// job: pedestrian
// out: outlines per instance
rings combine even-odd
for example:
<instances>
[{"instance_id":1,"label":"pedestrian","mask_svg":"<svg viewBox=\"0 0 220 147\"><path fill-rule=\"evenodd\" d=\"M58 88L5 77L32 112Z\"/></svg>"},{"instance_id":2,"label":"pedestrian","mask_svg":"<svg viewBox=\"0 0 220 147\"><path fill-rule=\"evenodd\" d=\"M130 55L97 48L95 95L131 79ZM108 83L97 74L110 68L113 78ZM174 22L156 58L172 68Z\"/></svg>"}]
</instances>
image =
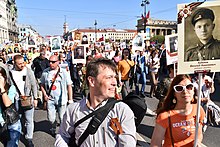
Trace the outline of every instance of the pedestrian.
<instances>
[{"instance_id":1,"label":"pedestrian","mask_svg":"<svg viewBox=\"0 0 220 147\"><path fill-rule=\"evenodd\" d=\"M150 95L149 97L153 98L152 97L154 96L156 88L158 81L158 71L160 67L160 63L159 60L160 60L158 56L158 51L159 50L155 49L151 52L151 54L149 58L149 66L150 82L151 82Z\"/></svg>"},{"instance_id":2,"label":"pedestrian","mask_svg":"<svg viewBox=\"0 0 220 147\"><path fill-rule=\"evenodd\" d=\"M86 72L86 78L90 93L87 97L78 102L72 104L68 106L67 110L64 116L63 122L61 123L58 135L56 137L55 146L60 147L67 147L69 142L73 139L71 136L75 132L76 143L78 146L79 139L80 137L86 129L88 124L91 120L91 118L86 120L81 124L78 127L74 128L74 124L79 120L87 115L92 112L100 108L105 107L107 102L110 98L115 96L115 89L117 85L116 74L116 66L113 61L108 59L103 58L99 58L93 60L88 64ZM95 134L89 136L82 142L81 147L94 147L92 146L102 147L107 146L111 147L115 146L132 147L136 147L136 131L134 119L134 115L131 109L124 103L118 101L114 106L109 112L107 116L99 127ZM117 128L122 132L118 134L117 130L113 129L114 125L110 125L114 119L120 127Z\"/></svg>"},{"instance_id":3,"label":"pedestrian","mask_svg":"<svg viewBox=\"0 0 220 147\"><path fill-rule=\"evenodd\" d=\"M185 57L185 61L190 61L209 60L213 60L220 59L220 41L216 39L214 39L212 34L214 30L215 26L215 25L213 22L215 18L215 16L213 10L206 8L199 8L199 9L195 11L192 15L192 17L191 22L194 27L195 32L200 42L195 46L191 47L187 49Z\"/></svg>"},{"instance_id":4,"label":"pedestrian","mask_svg":"<svg viewBox=\"0 0 220 147\"><path fill-rule=\"evenodd\" d=\"M34 75L33 71L25 66L24 64L24 60L23 56L19 55L15 55L13 59L14 61L14 66L11 71L12 75L11 79L12 78L14 79L14 83L13 83L15 86L17 91L15 104L16 104L17 109L21 116L24 116L25 120L25 124L23 125L21 126L26 128L26 132L25 139L27 140L28 146L29 147L33 147L34 145L32 141L33 137L34 127L34 107L38 106L37 105L37 84ZM21 104L22 97L28 97L31 96L31 99L32 105L35 106L28 109L24 109Z\"/></svg>"},{"instance_id":5,"label":"pedestrian","mask_svg":"<svg viewBox=\"0 0 220 147\"><path fill-rule=\"evenodd\" d=\"M50 130L51 130L51 135L55 137L56 125L57 125L56 118L56 111L57 109L58 113L60 123L61 123L63 119L63 115L66 109L67 103L73 103L72 94L72 82L70 76L70 74L64 69L59 67L59 63L58 56L54 55L53 55L49 58L50 66L50 67L44 70L41 77L41 89L44 96L44 99L47 103L47 112L48 119L52 126Z\"/></svg>"},{"instance_id":6,"label":"pedestrian","mask_svg":"<svg viewBox=\"0 0 220 147\"><path fill-rule=\"evenodd\" d=\"M139 52L139 56L138 54L135 59L134 59L136 63L136 68L137 70L139 66L140 73L136 72L136 77L137 75L135 90L136 88L136 93L137 95L141 94L139 95L144 98L145 96L145 91L146 81L146 77L148 73L147 61L146 59L143 51L137 51ZM141 90L140 92L142 93L139 93L139 82L142 86L141 85Z\"/></svg>"},{"instance_id":7,"label":"pedestrian","mask_svg":"<svg viewBox=\"0 0 220 147\"><path fill-rule=\"evenodd\" d=\"M69 66L67 61L66 60L66 55L63 53L59 53L59 59L60 63L59 66L67 71L69 71Z\"/></svg>"},{"instance_id":8,"label":"pedestrian","mask_svg":"<svg viewBox=\"0 0 220 147\"><path fill-rule=\"evenodd\" d=\"M18 147L18 143L20 139L21 131L21 125L20 118L18 121L11 125L5 126L6 125L6 121L3 117L3 111L8 107L12 105L13 105L15 96L16 96L16 91L15 86L10 84L9 82L9 78L6 71L6 66L4 66L1 62L0 67L0 92L1 90L0 99L0 110L1 108L0 115L0 126L1 133L9 133L9 138L5 138L7 135L8 134L1 134L1 137L4 137L0 139L6 147ZM1 131L8 126L8 130L5 130L8 132Z\"/></svg>"},{"instance_id":9,"label":"pedestrian","mask_svg":"<svg viewBox=\"0 0 220 147\"><path fill-rule=\"evenodd\" d=\"M204 119L203 132L205 132L207 128L207 127L209 124L213 125L215 120L215 116L217 118L219 118L218 114L214 113L211 113L211 111L213 107L216 108L214 103L211 99L211 94L214 93L215 89L214 85L214 81L213 80L210 76L203 74L202 77L202 82L201 93L202 91L201 98L201 105L203 108L206 114L205 121ZM195 81L193 82L195 89L197 93L197 97L199 94L199 85L198 74L196 78L195 76ZM220 109L218 108L217 108L218 112ZM216 122L220 122L220 119L219 121Z\"/></svg>"},{"instance_id":10,"label":"pedestrian","mask_svg":"<svg viewBox=\"0 0 220 147\"><path fill-rule=\"evenodd\" d=\"M43 101L43 106L45 110L46 108L46 102L44 102L44 100L41 89L40 88L40 79L42 75L44 69L48 68L50 65L49 61L46 57L46 52L45 50L41 50L40 54L41 55L37 57L33 60L32 65L33 66L31 66L34 71L34 74L38 84L38 98L42 99L41 100L42 103Z\"/></svg>"},{"instance_id":11,"label":"pedestrian","mask_svg":"<svg viewBox=\"0 0 220 147\"><path fill-rule=\"evenodd\" d=\"M124 48L126 49L123 49L122 54L122 60L118 62L118 71L121 76L121 81L123 84L122 92L122 96L123 98L131 92L129 82L130 77L129 76L129 72L132 66L134 66L134 61L131 61L131 54L129 49L128 48Z\"/></svg>"},{"instance_id":12,"label":"pedestrian","mask_svg":"<svg viewBox=\"0 0 220 147\"><path fill-rule=\"evenodd\" d=\"M192 103L197 101L194 100L194 87L191 81L190 76L186 75L177 75L173 80L171 84L166 97L162 106L157 111L157 116L156 123L153 134L151 142L151 147L162 146L193 146L195 137L196 125L197 104ZM198 144L201 144L203 136L202 131L202 127L205 115L204 111L202 107L200 107L199 125L198 132ZM163 142L164 139L164 144Z\"/></svg>"}]
</instances>

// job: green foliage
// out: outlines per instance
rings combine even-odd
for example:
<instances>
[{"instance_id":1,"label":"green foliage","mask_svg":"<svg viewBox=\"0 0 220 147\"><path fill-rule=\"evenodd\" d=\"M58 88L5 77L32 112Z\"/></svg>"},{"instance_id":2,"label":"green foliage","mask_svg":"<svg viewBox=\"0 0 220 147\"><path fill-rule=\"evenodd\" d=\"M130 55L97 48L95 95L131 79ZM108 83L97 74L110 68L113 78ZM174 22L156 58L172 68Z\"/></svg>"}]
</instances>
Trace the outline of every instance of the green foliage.
<instances>
[{"instance_id":1,"label":"green foliage","mask_svg":"<svg viewBox=\"0 0 220 147\"><path fill-rule=\"evenodd\" d=\"M160 35L156 35L156 36L150 38L151 43L152 42L156 42L160 44L164 43L165 39L165 36Z\"/></svg>"}]
</instances>

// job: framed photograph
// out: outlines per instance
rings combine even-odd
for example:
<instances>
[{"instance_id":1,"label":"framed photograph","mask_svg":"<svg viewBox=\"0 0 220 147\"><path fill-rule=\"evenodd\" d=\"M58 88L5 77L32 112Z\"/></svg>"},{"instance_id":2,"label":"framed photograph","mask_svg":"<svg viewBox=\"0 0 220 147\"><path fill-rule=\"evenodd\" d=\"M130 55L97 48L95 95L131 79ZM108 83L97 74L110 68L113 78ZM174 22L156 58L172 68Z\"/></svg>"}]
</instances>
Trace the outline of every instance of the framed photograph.
<instances>
[{"instance_id":1,"label":"framed photograph","mask_svg":"<svg viewBox=\"0 0 220 147\"><path fill-rule=\"evenodd\" d=\"M133 39L132 44L132 51L135 52L136 50L143 51L143 50L145 46L144 40L144 36L143 33L139 33L136 35L135 36Z\"/></svg>"},{"instance_id":2,"label":"framed photograph","mask_svg":"<svg viewBox=\"0 0 220 147\"><path fill-rule=\"evenodd\" d=\"M74 64L81 63L85 64L86 62L86 47L84 46L76 46L72 52L72 63Z\"/></svg>"},{"instance_id":3,"label":"framed photograph","mask_svg":"<svg viewBox=\"0 0 220 147\"><path fill-rule=\"evenodd\" d=\"M51 52L58 52L62 50L61 41L61 40L60 36L56 36L58 37L50 37L50 40Z\"/></svg>"},{"instance_id":4,"label":"framed photograph","mask_svg":"<svg viewBox=\"0 0 220 147\"><path fill-rule=\"evenodd\" d=\"M209 1L207 2L197 2L189 4L179 4L178 7L178 74L188 74L196 72L203 71L219 72L220 70L220 11L220 1Z\"/></svg>"},{"instance_id":5,"label":"framed photograph","mask_svg":"<svg viewBox=\"0 0 220 147\"><path fill-rule=\"evenodd\" d=\"M81 44L88 44L88 36L87 35L83 35L82 37L82 41Z\"/></svg>"},{"instance_id":6,"label":"framed photograph","mask_svg":"<svg viewBox=\"0 0 220 147\"><path fill-rule=\"evenodd\" d=\"M74 32L74 40L76 40L81 41L81 37L82 39L81 34L81 33L77 31L78 32Z\"/></svg>"},{"instance_id":7,"label":"framed photograph","mask_svg":"<svg viewBox=\"0 0 220 147\"><path fill-rule=\"evenodd\" d=\"M177 63L178 59L178 36L177 34L174 34L170 35L166 35L165 38L166 54L167 61L167 65L168 65L172 64Z\"/></svg>"}]
</instances>

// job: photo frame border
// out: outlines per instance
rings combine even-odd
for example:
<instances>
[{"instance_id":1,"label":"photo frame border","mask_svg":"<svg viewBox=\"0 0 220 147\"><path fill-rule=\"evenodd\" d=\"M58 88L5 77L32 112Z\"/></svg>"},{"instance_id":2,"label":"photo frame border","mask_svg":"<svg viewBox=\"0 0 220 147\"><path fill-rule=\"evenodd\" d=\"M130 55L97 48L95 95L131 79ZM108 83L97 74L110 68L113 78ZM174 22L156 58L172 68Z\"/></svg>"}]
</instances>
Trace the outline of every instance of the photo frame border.
<instances>
[{"instance_id":1,"label":"photo frame border","mask_svg":"<svg viewBox=\"0 0 220 147\"><path fill-rule=\"evenodd\" d=\"M185 19L183 16L182 21L179 25L178 23L178 68L178 73L176 74L191 74L197 72L209 71L212 72L219 72L220 70L220 61L219 59L213 60L194 61L184 61L185 51L186 53L185 40L185 25L186 27L185 21L186 17ZM218 6L220 9L220 1L207 1L198 6L198 8L207 7L211 8L214 7ZM178 11L182 9L187 5L185 4L179 4L178 7ZM220 15L216 14L215 13L215 17L220 17ZM220 38L216 38L219 40L220 40ZM220 25L220 21L219 24L217 25ZM217 23L217 21L214 22Z\"/></svg>"}]
</instances>

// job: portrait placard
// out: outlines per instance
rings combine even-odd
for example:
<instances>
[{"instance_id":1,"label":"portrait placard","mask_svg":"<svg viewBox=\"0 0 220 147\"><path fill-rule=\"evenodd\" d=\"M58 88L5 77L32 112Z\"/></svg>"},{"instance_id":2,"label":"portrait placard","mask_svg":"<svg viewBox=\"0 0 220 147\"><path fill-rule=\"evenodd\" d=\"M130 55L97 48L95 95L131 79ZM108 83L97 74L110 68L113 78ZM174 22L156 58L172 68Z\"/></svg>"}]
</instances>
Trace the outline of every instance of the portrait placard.
<instances>
[{"instance_id":1,"label":"portrait placard","mask_svg":"<svg viewBox=\"0 0 220 147\"><path fill-rule=\"evenodd\" d=\"M165 37L166 53L167 65L168 65L172 64L177 63L178 59L178 53L177 55L178 47L178 36L177 34L174 34L170 35L166 35Z\"/></svg>"},{"instance_id":2,"label":"portrait placard","mask_svg":"<svg viewBox=\"0 0 220 147\"><path fill-rule=\"evenodd\" d=\"M82 37L82 41L81 44L88 44L88 36L87 35L83 35Z\"/></svg>"},{"instance_id":3,"label":"portrait placard","mask_svg":"<svg viewBox=\"0 0 220 147\"><path fill-rule=\"evenodd\" d=\"M82 39L81 34L81 33L77 31L78 32L74 32L74 40L78 40L81 41L81 37Z\"/></svg>"},{"instance_id":4,"label":"portrait placard","mask_svg":"<svg viewBox=\"0 0 220 147\"><path fill-rule=\"evenodd\" d=\"M139 34L135 35L132 41L132 52L134 53L136 50L143 51L144 47L145 47L144 38L144 34L142 33L137 33Z\"/></svg>"},{"instance_id":5,"label":"portrait placard","mask_svg":"<svg viewBox=\"0 0 220 147\"><path fill-rule=\"evenodd\" d=\"M60 52L62 49L61 43L61 39L60 36L55 36L57 37L50 37L50 40L51 52Z\"/></svg>"},{"instance_id":6,"label":"portrait placard","mask_svg":"<svg viewBox=\"0 0 220 147\"><path fill-rule=\"evenodd\" d=\"M86 47L84 46L77 46L73 49L72 54L72 63L74 64L81 63L85 64L86 62Z\"/></svg>"},{"instance_id":7,"label":"portrait placard","mask_svg":"<svg viewBox=\"0 0 220 147\"><path fill-rule=\"evenodd\" d=\"M209 1L207 2L197 2L189 4L179 4L178 7L178 74L188 74L193 73L197 71L203 71L220 72L220 1Z\"/></svg>"}]
</instances>

